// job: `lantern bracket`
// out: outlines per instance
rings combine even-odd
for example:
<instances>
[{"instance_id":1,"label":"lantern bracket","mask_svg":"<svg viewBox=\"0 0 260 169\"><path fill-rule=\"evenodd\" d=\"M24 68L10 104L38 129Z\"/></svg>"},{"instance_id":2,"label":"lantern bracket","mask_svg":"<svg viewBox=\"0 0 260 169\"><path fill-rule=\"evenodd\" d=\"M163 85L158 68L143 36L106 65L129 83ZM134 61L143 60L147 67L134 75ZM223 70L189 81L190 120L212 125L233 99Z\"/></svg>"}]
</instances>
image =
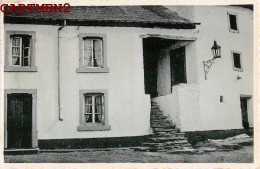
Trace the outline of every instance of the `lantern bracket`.
<instances>
[{"instance_id":1,"label":"lantern bracket","mask_svg":"<svg viewBox=\"0 0 260 169\"><path fill-rule=\"evenodd\" d=\"M208 74L210 69L216 58L211 59L206 61L203 61L204 66L205 80L207 80L207 74Z\"/></svg>"},{"instance_id":2,"label":"lantern bracket","mask_svg":"<svg viewBox=\"0 0 260 169\"><path fill-rule=\"evenodd\" d=\"M207 80L207 76L211 67L213 64L215 60L215 59L220 58L221 58L221 45L220 47L214 39L214 41L213 45L211 49L213 55L213 59L207 60L208 61L203 61L204 68L205 80Z\"/></svg>"}]
</instances>

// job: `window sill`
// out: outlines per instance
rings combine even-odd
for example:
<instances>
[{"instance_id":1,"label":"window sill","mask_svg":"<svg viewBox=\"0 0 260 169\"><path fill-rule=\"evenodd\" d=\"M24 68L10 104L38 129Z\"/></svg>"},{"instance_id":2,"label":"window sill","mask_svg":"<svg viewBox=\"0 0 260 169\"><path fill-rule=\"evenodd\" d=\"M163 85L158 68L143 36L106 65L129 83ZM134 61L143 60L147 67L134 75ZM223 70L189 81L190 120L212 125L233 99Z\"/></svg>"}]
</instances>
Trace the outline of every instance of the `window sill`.
<instances>
[{"instance_id":1,"label":"window sill","mask_svg":"<svg viewBox=\"0 0 260 169\"><path fill-rule=\"evenodd\" d=\"M22 67L16 66L18 67L14 66L5 66L4 69L5 72L37 72L37 67L33 66L29 67Z\"/></svg>"},{"instance_id":2,"label":"window sill","mask_svg":"<svg viewBox=\"0 0 260 169\"><path fill-rule=\"evenodd\" d=\"M109 71L109 69L107 67L103 68L89 68L79 67L81 68L77 68L76 71L78 73L108 73Z\"/></svg>"},{"instance_id":3,"label":"window sill","mask_svg":"<svg viewBox=\"0 0 260 169\"><path fill-rule=\"evenodd\" d=\"M232 33L239 33L239 31L238 30L230 29L228 30Z\"/></svg>"},{"instance_id":4,"label":"window sill","mask_svg":"<svg viewBox=\"0 0 260 169\"><path fill-rule=\"evenodd\" d=\"M237 68L233 67L233 70L236 71L243 72L243 69L241 68Z\"/></svg>"},{"instance_id":5,"label":"window sill","mask_svg":"<svg viewBox=\"0 0 260 169\"><path fill-rule=\"evenodd\" d=\"M83 124L85 125L81 125L77 127L77 130L80 131L102 131L111 130L111 126L110 125L96 124Z\"/></svg>"}]
</instances>

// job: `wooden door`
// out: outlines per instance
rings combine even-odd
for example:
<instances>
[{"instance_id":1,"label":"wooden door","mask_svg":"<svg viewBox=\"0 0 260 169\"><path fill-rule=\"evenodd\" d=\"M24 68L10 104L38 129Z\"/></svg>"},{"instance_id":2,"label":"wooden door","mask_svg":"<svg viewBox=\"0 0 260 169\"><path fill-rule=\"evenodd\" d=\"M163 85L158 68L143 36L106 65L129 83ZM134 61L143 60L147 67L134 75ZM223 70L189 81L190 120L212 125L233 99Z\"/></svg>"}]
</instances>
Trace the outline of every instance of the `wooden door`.
<instances>
[{"instance_id":1,"label":"wooden door","mask_svg":"<svg viewBox=\"0 0 260 169\"><path fill-rule=\"evenodd\" d=\"M18 93L20 94L8 94L7 97L7 148L31 148L32 146L32 95L30 94L22 94Z\"/></svg>"},{"instance_id":2,"label":"wooden door","mask_svg":"<svg viewBox=\"0 0 260 169\"><path fill-rule=\"evenodd\" d=\"M248 111L247 106L248 99L246 98L241 97L240 100L241 107L242 119L242 124L244 128L245 129L249 129L248 115Z\"/></svg>"}]
</instances>

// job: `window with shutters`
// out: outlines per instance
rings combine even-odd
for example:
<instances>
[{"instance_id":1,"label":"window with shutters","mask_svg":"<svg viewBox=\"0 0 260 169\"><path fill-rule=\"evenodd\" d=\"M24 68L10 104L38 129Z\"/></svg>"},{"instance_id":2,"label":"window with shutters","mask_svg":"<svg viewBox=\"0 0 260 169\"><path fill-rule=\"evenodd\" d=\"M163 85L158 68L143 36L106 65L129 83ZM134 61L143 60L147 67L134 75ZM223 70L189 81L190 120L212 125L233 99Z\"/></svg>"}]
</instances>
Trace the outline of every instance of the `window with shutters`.
<instances>
[{"instance_id":1,"label":"window with shutters","mask_svg":"<svg viewBox=\"0 0 260 169\"><path fill-rule=\"evenodd\" d=\"M110 130L110 125L108 125L108 114L107 101L108 103L107 96L107 90L103 90L99 89L101 90L80 90L80 124L78 127L78 131L82 131L103 130Z\"/></svg>"},{"instance_id":2,"label":"window with shutters","mask_svg":"<svg viewBox=\"0 0 260 169\"><path fill-rule=\"evenodd\" d=\"M35 53L34 49L35 43L35 32L6 32L6 56L5 67L5 71L37 71L37 70L34 63L35 57Z\"/></svg>"},{"instance_id":3,"label":"window with shutters","mask_svg":"<svg viewBox=\"0 0 260 169\"><path fill-rule=\"evenodd\" d=\"M79 67L76 71L80 73L89 72L108 72L106 57L106 36L102 34L80 34L79 37L80 38L79 45Z\"/></svg>"}]
</instances>

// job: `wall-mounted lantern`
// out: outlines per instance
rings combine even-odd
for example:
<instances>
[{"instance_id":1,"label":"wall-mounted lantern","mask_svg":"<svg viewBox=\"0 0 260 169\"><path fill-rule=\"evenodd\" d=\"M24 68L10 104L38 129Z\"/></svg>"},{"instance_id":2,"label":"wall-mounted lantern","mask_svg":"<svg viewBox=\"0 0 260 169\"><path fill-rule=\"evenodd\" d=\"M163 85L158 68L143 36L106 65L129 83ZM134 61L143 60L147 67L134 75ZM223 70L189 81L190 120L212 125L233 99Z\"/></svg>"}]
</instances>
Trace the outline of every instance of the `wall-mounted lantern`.
<instances>
[{"instance_id":1,"label":"wall-mounted lantern","mask_svg":"<svg viewBox=\"0 0 260 169\"><path fill-rule=\"evenodd\" d=\"M215 60L215 59L220 58L221 58L221 48L214 39L214 43L211 49L213 55L213 59L207 60L208 61L203 61L204 69L205 76L205 80L207 80L207 75L211 67Z\"/></svg>"}]
</instances>

